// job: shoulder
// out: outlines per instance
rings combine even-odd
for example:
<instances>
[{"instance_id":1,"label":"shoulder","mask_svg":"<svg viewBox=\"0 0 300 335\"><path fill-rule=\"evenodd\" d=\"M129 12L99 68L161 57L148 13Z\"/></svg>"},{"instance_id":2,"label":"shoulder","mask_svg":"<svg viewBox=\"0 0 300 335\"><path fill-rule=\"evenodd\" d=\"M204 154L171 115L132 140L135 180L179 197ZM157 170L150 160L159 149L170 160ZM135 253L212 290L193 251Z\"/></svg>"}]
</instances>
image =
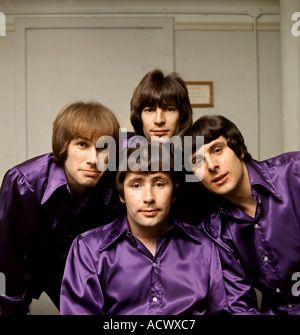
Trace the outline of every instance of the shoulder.
<instances>
[{"instance_id":1,"label":"shoulder","mask_svg":"<svg viewBox=\"0 0 300 335\"><path fill-rule=\"evenodd\" d=\"M52 153L47 154L35 157L21 163L8 170L5 175L3 180L3 184L8 183L13 184L17 182L19 184L27 184L34 188L42 184L47 179L49 171L51 165L55 165L52 160Z\"/></svg>"},{"instance_id":2,"label":"shoulder","mask_svg":"<svg viewBox=\"0 0 300 335\"><path fill-rule=\"evenodd\" d=\"M176 224L182 228L189 237L191 239L198 244L200 244L204 246L211 247L214 243L214 242L211 238L207 236L203 229L203 223L201 222L200 224L196 225L191 225L187 223L177 221Z\"/></svg>"},{"instance_id":3,"label":"shoulder","mask_svg":"<svg viewBox=\"0 0 300 335\"><path fill-rule=\"evenodd\" d=\"M89 248L87 249L96 249L100 251L105 243L105 242L110 241L115 237L113 236L117 236L121 225L121 221L122 219L123 218L119 217L109 223L87 231L79 235L76 240L78 245L83 244Z\"/></svg>"},{"instance_id":4,"label":"shoulder","mask_svg":"<svg viewBox=\"0 0 300 335\"><path fill-rule=\"evenodd\" d=\"M300 152L298 151L292 151L294 152L289 152L276 156L272 158L267 159L261 162L261 164L268 168L278 167L288 165L292 163L300 164Z\"/></svg>"},{"instance_id":5,"label":"shoulder","mask_svg":"<svg viewBox=\"0 0 300 335\"><path fill-rule=\"evenodd\" d=\"M55 163L53 163L53 155L52 153L48 153L43 155L37 156L17 165L13 168L21 173L29 179L39 177L41 177L48 174L49 168L51 165L55 165Z\"/></svg>"},{"instance_id":6,"label":"shoulder","mask_svg":"<svg viewBox=\"0 0 300 335\"><path fill-rule=\"evenodd\" d=\"M48 153L50 154L46 154L32 158L17 165L7 171L6 175L7 177L12 176L22 176L27 179L25 180L31 181L42 178L48 175L49 169L51 165L55 165L53 162L52 157L53 157L52 153Z\"/></svg>"}]
</instances>

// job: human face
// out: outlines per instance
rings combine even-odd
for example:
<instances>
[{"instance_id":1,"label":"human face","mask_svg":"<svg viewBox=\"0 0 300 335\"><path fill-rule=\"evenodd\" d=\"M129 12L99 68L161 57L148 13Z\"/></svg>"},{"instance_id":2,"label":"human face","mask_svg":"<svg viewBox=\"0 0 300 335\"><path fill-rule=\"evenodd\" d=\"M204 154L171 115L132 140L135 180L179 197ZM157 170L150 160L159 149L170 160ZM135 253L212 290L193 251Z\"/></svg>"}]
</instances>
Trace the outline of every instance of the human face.
<instances>
[{"instance_id":1,"label":"human face","mask_svg":"<svg viewBox=\"0 0 300 335\"><path fill-rule=\"evenodd\" d=\"M239 158L236 155L232 149L228 147L226 138L221 136L207 144L204 145L204 156L202 160L199 160L198 168L193 171L196 176L198 170L200 171L201 164L204 164L204 175L201 183L205 188L214 193L222 196L230 200L234 197L236 197L248 191L249 180L246 165L242 159L243 155ZM197 165L196 161L195 165Z\"/></svg>"},{"instance_id":2,"label":"human face","mask_svg":"<svg viewBox=\"0 0 300 335\"><path fill-rule=\"evenodd\" d=\"M173 196L173 184L170 175L162 172L152 173L138 173L130 172L126 174L124 182L124 199L120 197L121 201L126 204L128 221L133 234L142 234L150 229L157 231L157 229L162 232L168 229L168 216L171 204L175 199Z\"/></svg>"},{"instance_id":3,"label":"human face","mask_svg":"<svg viewBox=\"0 0 300 335\"><path fill-rule=\"evenodd\" d=\"M146 138L149 142L151 140L151 136L155 136L160 140L165 141L171 138L172 136L177 135L180 129L179 116L179 111L175 106L169 105L166 109L162 109L158 106L154 107L146 107L142 110L141 117L142 122L143 126L143 130Z\"/></svg>"},{"instance_id":4,"label":"human face","mask_svg":"<svg viewBox=\"0 0 300 335\"><path fill-rule=\"evenodd\" d=\"M69 186L72 192L78 195L82 194L88 187L93 187L97 185L102 176L104 172L100 172L97 168L96 164L98 152L99 154L102 149L96 149L96 139L94 140L82 137L74 139L69 143L68 150L67 158L64 164L64 168L67 178Z\"/></svg>"}]
</instances>

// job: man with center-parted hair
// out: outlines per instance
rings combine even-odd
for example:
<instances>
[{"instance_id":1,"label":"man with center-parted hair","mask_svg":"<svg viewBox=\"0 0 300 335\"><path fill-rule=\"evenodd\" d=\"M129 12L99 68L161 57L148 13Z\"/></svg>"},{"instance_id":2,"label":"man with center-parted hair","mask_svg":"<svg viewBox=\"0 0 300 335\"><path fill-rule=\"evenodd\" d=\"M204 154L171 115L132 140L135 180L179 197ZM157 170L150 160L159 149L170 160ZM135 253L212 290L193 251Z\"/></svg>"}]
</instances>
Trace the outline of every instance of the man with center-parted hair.
<instances>
[{"instance_id":1,"label":"man with center-parted hair","mask_svg":"<svg viewBox=\"0 0 300 335\"><path fill-rule=\"evenodd\" d=\"M249 290L250 285L239 274L235 269L234 258L229 258L223 272L219 255L214 242L196 227L177 221L172 214L172 204L176 198L177 187L181 176L179 172L174 172L172 154L168 170L163 169L163 158L171 155L162 143L155 142L160 150L151 150L151 143L136 149L128 148L117 171L116 184L120 194L120 200L126 205L126 215L106 225L82 234L73 242L67 260L61 290L61 314L74 315L82 314L93 315L138 315L217 314L221 312L234 313L258 313L255 309L250 308L252 296ZM233 299L226 294L232 291L240 294ZM151 170L156 165L155 171ZM134 153L138 150L138 156Z\"/></svg>"},{"instance_id":2,"label":"man with center-parted hair","mask_svg":"<svg viewBox=\"0 0 300 335\"><path fill-rule=\"evenodd\" d=\"M146 73L138 84L133 93L130 103L130 120L136 136L132 133L127 133L127 138L124 142L124 147L134 147L138 144L142 143L151 142L151 140L157 140L166 142L180 133L184 129L192 125L193 121L193 112L189 97L188 89L184 81L177 72L165 73L160 69L156 68ZM180 212L176 213L177 218L184 219L186 214L184 209L187 205L188 200L185 194L189 192L184 184L180 184L184 191L178 192L175 208L180 208Z\"/></svg>"},{"instance_id":3,"label":"man with center-parted hair","mask_svg":"<svg viewBox=\"0 0 300 335\"><path fill-rule=\"evenodd\" d=\"M173 72L165 74L159 69L154 69L146 74L141 80L134 91L130 103L130 120L136 135L144 137L147 141L151 141L151 137L166 141L179 133L183 129L192 125L192 121L193 113L189 97L187 88L183 79L177 73ZM128 139L130 143L134 141L139 141L140 139L133 137Z\"/></svg>"},{"instance_id":4,"label":"man with center-parted hair","mask_svg":"<svg viewBox=\"0 0 300 335\"><path fill-rule=\"evenodd\" d=\"M82 232L103 224L114 215L118 215L118 211L120 203L113 186L115 179L115 173L107 171L101 173L97 168L96 163L98 154L102 149L96 147L97 139L104 135L112 136L118 143L119 131L119 123L111 110L97 102L86 102L78 101L63 107L53 123L52 146L53 152L33 158L18 165L9 170L4 177L0 192L0 271L6 276L6 296L0 296L0 314L26 314L33 297L37 299L44 290L58 308L61 281L66 257L70 246L74 238Z\"/></svg>"}]
</instances>

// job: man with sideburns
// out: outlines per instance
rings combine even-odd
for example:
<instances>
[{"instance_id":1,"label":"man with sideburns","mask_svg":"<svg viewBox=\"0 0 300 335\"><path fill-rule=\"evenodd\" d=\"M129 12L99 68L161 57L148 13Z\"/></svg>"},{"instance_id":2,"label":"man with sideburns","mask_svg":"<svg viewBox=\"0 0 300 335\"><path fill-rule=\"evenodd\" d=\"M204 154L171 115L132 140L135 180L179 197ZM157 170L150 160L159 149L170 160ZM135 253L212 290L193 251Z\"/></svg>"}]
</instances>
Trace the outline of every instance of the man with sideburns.
<instances>
[{"instance_id":1,"label":"man with sideburns","mask_svg":"<svg viewBox=\"0 0 300 335\"><path fill-rule=\"evenodd\" d=\"M299 205L300 193L300 152L294 152L286 153L260 162L252 159L248 151L241 133L234 123L220 115L202 116L181 136L190 136L194 139L198 136L204 136L204 156L193 162L195 175L204 167L204 174L201 178L198 199L209 199L211 211L203 223L203 228L218 244L221 249L225 244L240 262L253 284L262 294L262 300L261 311L266 314L300 314L300 209ZM195 202L190 208L189 221L198 223L197 205Z\"/></svg>"},{"instance_id":2,"label":"man with sideburns","mask_svg":"<svg viewBox=\"0 0 300 335\"><path fill-rule=\"evenodd\" d=\"M73 243L67 259L61 290L61 314L66 315L143 315L155 314L160 315L238 313L257 313L256 309L250 308L252 296L250 284L234 270L234 258L230 259L227 265L227 269L223 271L218 251L214 242L197 227L176 220L172 213L172 205L176 198L178 184L181 179L180 173L175 171L172 153L168 170L163 169L163 159L170 155L163 143L155 142L159 150L151 150L151 142L139 148L128 148L117 171L116 184L121 201L126 207L126 214L106 225L81 234ZM232 298L228 296L229 285L233 291L239 292L239 297ZM157 167L154 172L152 165ZM139 155L134 154L137 149Z\"/></svg>"},{"instance_id":3,"label":"man with sideburns","mask_svg":"<svg viewBox=\"0 0 300 335\"><path fill-rule=\"evenodd\" d=\"M14 167L7 172L3 180L0 192L0 271L6 276L6 291L5 296L0 296L0 314L28 314L29 306L33 298L38 299L41 293L45 292L58 308L61 282L67 254L74 238L80 233L105 223L118 213L120 206L118 195L114 189L115 172L108 171L102 172L98 170L96 164L98 155L102 149L96 147L98 138L105 135L113 137L118 144L119 123L111 110L97 102L87 102L77 101L64 106L57 116L53 124L52 143L53 152L30 159Z\"/></svg>"}]
</instances>

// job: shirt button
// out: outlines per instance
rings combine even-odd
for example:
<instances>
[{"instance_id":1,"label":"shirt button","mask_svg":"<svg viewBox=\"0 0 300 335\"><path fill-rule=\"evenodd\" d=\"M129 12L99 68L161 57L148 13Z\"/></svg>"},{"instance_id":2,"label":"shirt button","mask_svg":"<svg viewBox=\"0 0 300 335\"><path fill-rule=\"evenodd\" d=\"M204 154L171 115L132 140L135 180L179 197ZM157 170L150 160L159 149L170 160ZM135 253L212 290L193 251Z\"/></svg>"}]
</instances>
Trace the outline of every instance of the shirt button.
<instances>
[{"instance_id":1,"label":"shirt button","mask_svg":"<svg viewBox=\"0 0 300 335\"><path fill-rule=\"evenodd\" d=\"M259 228L259 225L258 224L254 224L254 228L257 228L255 229Z\"/></svg>"},{"instance_id":2,"label":"shirt button","mask_svg":"<svg viewBox=\"0 0 300 335\"><path fill-rule=\"evenodd\" d=\"M276 288L275 292L276 290L276 293L280 293L280 288Z\"/></svg>"},{"instance_id":3,"label":"shirt button","mask_svg":"<svg viewBox=\"0 0 300 335\"><path fill-rule=\"evenodd\" d=\"M266 262L267 262L269 258L266 256L264 258L265 263Z\"/></svg>"},{"instance_id":4,"label":"shirt button","mask_svg":"<svg viewBox=\"0 0 300 335\"><path fill-rule=\"evenodd\" d=\"M152 265L155 269L156 266L156 263L154 261Z\"/></svg>"},{"instance_id":5,"label":"shirt button","mask_svg":"<svg viewBox=\"0 0 300 335\"><path fill-rule=\"evenodd\" d=\"M153 299L153 302L157 302L158 300L155 296Z\"/></svg>"},{"instance_id":6,"label":"shirt button","mask_svg":"<svg viewBox=\"0 0 300 335\"><path fill-rule=\"evenodd\" d=\"M292 303L288 304L288 308L292 308L292 304L290 304Z\"/></svg>"}]
</instances>

